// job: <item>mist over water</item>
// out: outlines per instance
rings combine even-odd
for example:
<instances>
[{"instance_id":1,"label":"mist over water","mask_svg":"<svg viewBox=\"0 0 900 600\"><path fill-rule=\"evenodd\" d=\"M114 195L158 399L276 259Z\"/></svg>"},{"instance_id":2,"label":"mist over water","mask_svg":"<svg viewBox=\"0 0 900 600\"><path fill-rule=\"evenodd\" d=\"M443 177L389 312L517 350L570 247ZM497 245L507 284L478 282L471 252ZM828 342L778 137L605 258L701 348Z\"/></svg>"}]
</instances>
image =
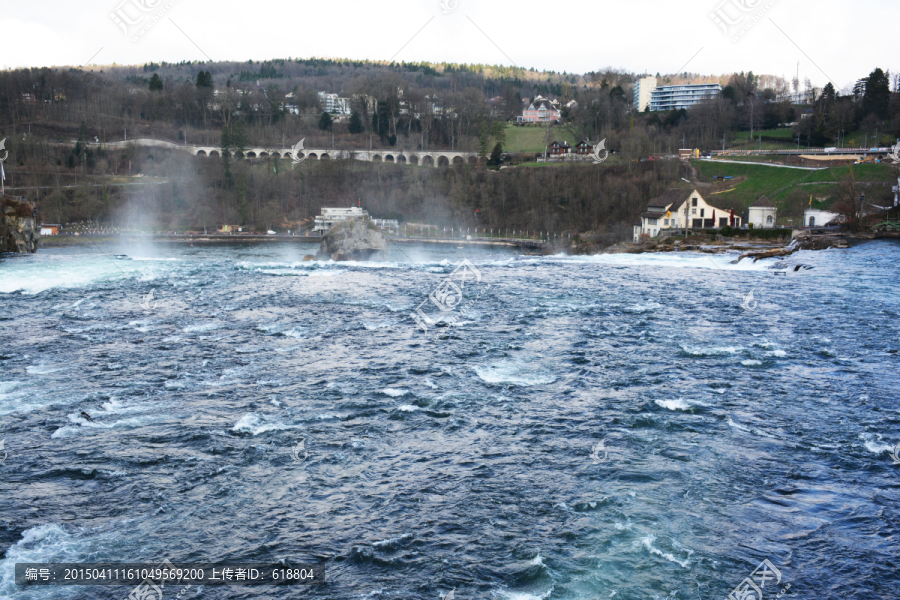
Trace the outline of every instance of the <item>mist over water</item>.
<instances>
[{"instance_id":1,"label":"mist over water","mask_svg":"<svg viewBox=\"0 0 900 600\"><path fill-rule=\"evenodd\" d=\"M8 456L0 468L0 598L125 598L128 587L47 587L18 591L12 581L15 562L324 562L328 584L310 587L205 587L189 590L183 598L348 598L435 599L455 588L455 599L722 599L767 558L797 598L894 599L900 586L900 468L889 455L899 442L900 245L878 241L846 250L796 253L774 273L772 261L729 263L733 256L684 253L531 258L507 249L395 244L384 260L367 263L304 262L314 244L114 247L52 249L0 261L0 431ZM409 315L467 257L483 278L463 291L472 304L424 333ZM302 439L308 456L296 461L291 452ZM753 311L740 307L752 289Z\"/></svg>"}]
</instances>

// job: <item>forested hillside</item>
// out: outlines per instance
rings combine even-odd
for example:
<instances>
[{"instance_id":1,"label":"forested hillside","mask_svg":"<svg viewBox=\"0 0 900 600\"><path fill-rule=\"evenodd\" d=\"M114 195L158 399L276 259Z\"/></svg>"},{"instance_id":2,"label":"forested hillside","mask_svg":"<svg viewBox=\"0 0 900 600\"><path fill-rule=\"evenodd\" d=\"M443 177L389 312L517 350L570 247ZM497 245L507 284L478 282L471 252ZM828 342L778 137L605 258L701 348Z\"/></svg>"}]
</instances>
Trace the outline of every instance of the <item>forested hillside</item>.
<instances>
[{"instance_id":1,"label":"forested hillside","mask_svg":"<svg viewBox=\"0 0 900 600\"><path fill-rule=\"evenodd\" d=\"M85 220L161 229L198 229L238 223L252 229L308 221L323 205L344 206L360 202L375 214L456 226L479 226L554 231L613 230L625 236L649 198L675 184L686 174L675 162L645 164L639 161L653 154L671 154L683 146L705 150L728 144L761 144L760 130L779 132L765 138L773 144L831 144L850 135L884 144L900 134L900 94L893 76L876 68L851 90L806 88L803 106L791 102L791 82L744 72L718 77L687 73L659 76L660 84L716 80L725 86L720 97L687 110L637 114L632 107L632 88L639 75L608 68L583 75L494 66L283 58L265 62L152 64L95 69L39 68L0 72L0 131L10 156L5 163L7 190L35 201L44 220L63 223ZM308 161L295 167L279 158L240 160L247 147L288 148L303 138L308 148L470 151L486 156L494 149L497 161L514 167L495 172L482 163L441 169L342 161ZM534 160L534 150L555 140L605 140L614 157L601 167L586 164L529 168L516 165ZM560 123L519 128L512 125L528 101L538 95L559 101ZM146 137L227 149L236 156L196 157L179 150L107 143ZM350 101L352 115L326 115L318 92L334 93ZM532 154L505 155L521 138Z\"/></svg>"}]
</instances>

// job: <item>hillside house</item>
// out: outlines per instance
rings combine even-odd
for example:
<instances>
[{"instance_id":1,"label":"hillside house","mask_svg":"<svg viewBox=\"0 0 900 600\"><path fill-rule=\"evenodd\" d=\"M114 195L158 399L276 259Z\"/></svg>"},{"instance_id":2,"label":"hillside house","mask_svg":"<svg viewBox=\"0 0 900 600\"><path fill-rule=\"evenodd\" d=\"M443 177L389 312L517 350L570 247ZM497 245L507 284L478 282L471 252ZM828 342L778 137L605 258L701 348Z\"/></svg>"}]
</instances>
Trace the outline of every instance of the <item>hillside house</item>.
<instances>
[{"instance_id":1,"label":"hillside house","mask_svg":"<svg viewBox=\"0 0 900 600\"><path fill-rule=\"evenodd\" d=\"M521 118L516 119L520 122L525 123L543 123L558 122L560 119L560 111L549 100L544 99L537 101L532 101L523 111Z\"/></svg>"},{"instance_id":2,"label":"hillside house","mask_svg":"<svg viewBox=\"0 0 900 600\"><path fill-rule=\"evenodd\" d=\"M560 141L555 141L548 146L548 152L551 157L559 158L567 155L571 153L572 148L567 141L559 142Z\"/></svg>"},{"instance_id":3,"label":"hillside house","mask_svg":"<svg viewBox=\"0 0 900 600\"><path fill-rule=\"evenodd\" d=\"M590 155L593 151L593 146L589 141L584 140L575 145L575 151L576 155L581 156L585 156Z\"/></svg>"},{"instance_id":4,"label":"hillside house","mask_svg":"<svg viewBox=\"0 0 900 600\"><path fill-rule=\"evenodd\" d=\"M634 241L637 242L643 236L652 237L668 233L672 230L683 229L686 225L688 229L705 229L729 226L739 228L741 224L741 218L733 213L732 209L727 210L709 204L696 189L674 189L650 201L641 217L640 226L634 225Z\"/></svg>"}]
</instances>

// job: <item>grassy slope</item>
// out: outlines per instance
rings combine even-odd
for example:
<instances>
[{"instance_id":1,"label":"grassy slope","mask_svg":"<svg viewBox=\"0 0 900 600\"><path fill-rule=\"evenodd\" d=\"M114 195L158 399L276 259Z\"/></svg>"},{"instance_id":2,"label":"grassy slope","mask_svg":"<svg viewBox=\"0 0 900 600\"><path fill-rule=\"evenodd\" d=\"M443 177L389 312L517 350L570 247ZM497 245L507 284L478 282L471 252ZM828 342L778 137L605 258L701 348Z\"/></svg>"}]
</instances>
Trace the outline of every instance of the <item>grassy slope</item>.
<instances>
[{"instance_id":1,"label":"grassy slope","mask_svg":"<svg viewBox=\"0 0 900 600\"><path fill-rule=\"evenodd\" d=\"M510 152L527 152L534 153L545 151L546 127L507 125L505 129L505 139L504 150ZM547 144L556 141L568 141L573 147L578 141L564 127L551 127Z\"/></svg>"},{"instance_id":2,"label":"grassy slope","mask_svg":"<svg viewBox=\"0 0 900 600\"><path fill-rule=\"evenodd\" d=\"M849 172L850 166L828 168L820 171L811 171L755 165L744 165L732 163L718 163L707 161L692 161L699 173L702 181L709 182L714 175L731 176L743 176L747 179L738 183L733 191L711 196L711 200L724 206L730 202L739 201L748 206L761 195L765 195L771 200L780 206L786 195L800 183L813 183L822 182L822 185L800 186L804 194L829 198L835 195L839 186L826 182L840 182ZM873 182L890 183L896 181L897 169L887 165L866 164L853 166L853 170L858 182ZM827 200L813 205L824 206L830 202Z\"/></svg>"},{"instance_id":3,"label":"grassy slope","mask_svg":"<svg viewBox=\"0 0 900 600\"><path fill-rule=\"evenodd\" d=\"M783 138L787 141L793 139L792 128L778 128L780 129L760 130L754 130L754 140L760 136ZM750 131L741 131L735 133L735 139L748 140Z\"/></svg>"}]
</instances>

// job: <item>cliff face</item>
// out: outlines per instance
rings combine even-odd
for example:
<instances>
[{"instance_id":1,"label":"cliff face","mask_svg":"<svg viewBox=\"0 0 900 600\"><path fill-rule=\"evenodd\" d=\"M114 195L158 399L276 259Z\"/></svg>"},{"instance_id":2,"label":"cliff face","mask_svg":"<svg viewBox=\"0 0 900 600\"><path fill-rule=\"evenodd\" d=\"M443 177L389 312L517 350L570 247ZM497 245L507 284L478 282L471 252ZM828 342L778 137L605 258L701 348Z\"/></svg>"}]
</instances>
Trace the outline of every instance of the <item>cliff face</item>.
<instances>
[{"instance_id":1,"label":"cliff face","mask_svg":"<svg viewBox=\"0 0 900 600\"><path fill-rule=\"evenodd\" d=\"M0 201L0 252L32 253L36 251L39 240L39 231L35 216L35 210L33 205L23 200L18 200L8 196L1 196Z\"/></svg>"}]
</instances>

